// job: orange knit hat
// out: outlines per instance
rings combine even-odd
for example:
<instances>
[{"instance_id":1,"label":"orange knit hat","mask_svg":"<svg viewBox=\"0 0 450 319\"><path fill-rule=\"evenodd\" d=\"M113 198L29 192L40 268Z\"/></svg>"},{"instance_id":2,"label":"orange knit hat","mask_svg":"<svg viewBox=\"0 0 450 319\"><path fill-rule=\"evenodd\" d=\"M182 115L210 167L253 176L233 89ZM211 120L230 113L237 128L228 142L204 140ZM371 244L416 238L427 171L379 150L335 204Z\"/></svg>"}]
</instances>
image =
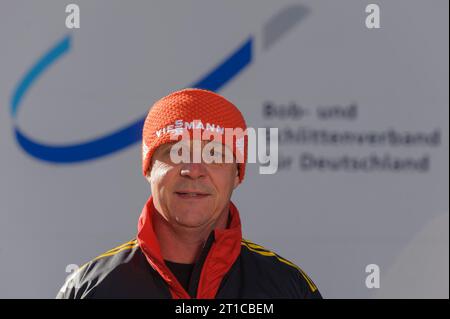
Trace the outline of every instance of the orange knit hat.
<instances>
[{"instance_id":1,"label":"orange knit hat","mask_svg":"<svg viewBox=\"0 0 450 319\"><path fill-rule=\"evenodd\" d=\"M143 164L142 162L143 175L146 176L150 166L152 156L156 148L163 144L173 141L171 134L178 132L179 135L181 130L189 132L192 139L193 129L197 129L202 132L206 130L214 131L214 133L223 136L224 129L240 129L244 131L247 129L245 121L241 113L236 106L218 94L204 89L188 88L170 94L160 99L151 107L145 120L143 130L142 150ZM239 177L241 182L243 180L247 158L247 148L248 138L244 134L233 138L233 145L229 145L235 155L243 156L243 163L239 163ZM221 143L226 144L223 139Z\"/></svg>"}]
</instances>

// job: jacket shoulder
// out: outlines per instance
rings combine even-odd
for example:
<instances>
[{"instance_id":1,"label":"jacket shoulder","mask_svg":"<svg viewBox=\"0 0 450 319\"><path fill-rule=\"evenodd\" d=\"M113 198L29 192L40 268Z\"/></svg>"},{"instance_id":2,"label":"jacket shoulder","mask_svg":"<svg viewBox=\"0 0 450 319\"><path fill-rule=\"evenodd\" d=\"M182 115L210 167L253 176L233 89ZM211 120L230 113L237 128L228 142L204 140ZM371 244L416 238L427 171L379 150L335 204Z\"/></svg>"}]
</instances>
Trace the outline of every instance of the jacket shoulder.
<instances>
[{"instance_id":1,"label":"jacket shoulder","mask_svg":"<svg viewBox=\"0 0 450 319\"><path fill-rule=\"evenodd\" d=\"M315 284L309 276L298 266L292 262L282 257L275 252L251 241L246 239L242 239L241 244L241 256L242 262L247 263L252 272L251 276L255 276L255 280L267 282L273 285L273 291L278 292L281 297L286 298L321 298L320 292Z\"/></svg>"},{"instance_id":2,"label":"jacket shoulder","mask_svg":"<svg viewBox=\"0 0 450 319\"><path fill-rule=\"evenodd\" d=\"M92 297L95 292L96 287L100 284L117 269L123 265L128 263L135 255L140 248L136 239L133 239L114 248L107 251L81 266L81 267L68 277L66 281L56 296L57 299L80 299Z\"/></svg>"}]
</instances>

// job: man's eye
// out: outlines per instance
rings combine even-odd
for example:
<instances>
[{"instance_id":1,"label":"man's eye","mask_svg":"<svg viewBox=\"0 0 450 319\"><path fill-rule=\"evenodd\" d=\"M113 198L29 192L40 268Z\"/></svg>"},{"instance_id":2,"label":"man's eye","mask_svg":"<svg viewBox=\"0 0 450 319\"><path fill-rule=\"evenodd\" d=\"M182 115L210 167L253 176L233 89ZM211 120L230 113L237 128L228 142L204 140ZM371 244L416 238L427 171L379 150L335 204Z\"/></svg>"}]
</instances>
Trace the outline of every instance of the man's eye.
<instances>
[{"instance_id":1,"label":"man's eye","mask_svg":"<svg viewBox=\"0 0 450 319\"><path fill-rule=\"evenodd\" d=\"M222 152L212 149L210 151L210 155L213 156L219 157L222 156Z\"/></svg>"}]
</instances>

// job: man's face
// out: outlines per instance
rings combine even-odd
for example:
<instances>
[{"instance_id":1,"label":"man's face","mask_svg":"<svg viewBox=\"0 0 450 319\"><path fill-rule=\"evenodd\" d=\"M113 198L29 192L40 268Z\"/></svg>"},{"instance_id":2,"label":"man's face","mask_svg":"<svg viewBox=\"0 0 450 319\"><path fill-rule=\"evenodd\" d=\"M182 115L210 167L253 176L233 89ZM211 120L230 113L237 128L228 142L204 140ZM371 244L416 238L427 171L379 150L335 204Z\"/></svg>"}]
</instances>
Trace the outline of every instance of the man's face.
<instances>
[{"instance_id":1,"label":"man's face","mask_svg":"<svg viewBox=\"0 0 450 319\"><path fill-rule=\"evenodd\" d=\"M156 149L152 157L151 168L148 179L151 185L151 190L155 207L162 216L171 224L176 227L196 228L214 224L224 211L228 209L228 205L232 192L239 184L237 163L204 163L193 163L191 155L189 163L173 163L170 154L171 148L174 143L166 143ZM194 152L193 143L188 143L191 154ZM197 145L203 149L207 141L203 141Z\"/></svg>"}]
</instances>

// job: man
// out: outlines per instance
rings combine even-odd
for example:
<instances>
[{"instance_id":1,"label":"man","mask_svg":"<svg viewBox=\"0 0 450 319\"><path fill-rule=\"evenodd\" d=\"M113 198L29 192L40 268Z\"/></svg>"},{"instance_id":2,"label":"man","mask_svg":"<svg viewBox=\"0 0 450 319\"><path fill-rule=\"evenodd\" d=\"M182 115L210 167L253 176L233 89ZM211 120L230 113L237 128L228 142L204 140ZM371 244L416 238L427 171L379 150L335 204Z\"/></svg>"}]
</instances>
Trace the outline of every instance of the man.
<instances>
[{"instance_id":1,"label":"man","mask_svg":"<svg viewBox=\"0 0 450 319\"><path fill-rule=\"evenodd\" d=\"M230 139L226 138L225 128L241 133L246 130L246 123L240 111L230 102L218 94L203 89L186 89L172 93L156 102L150 110L145 121L143 131L143 173L151 185L151 194L139 218L137 238L111 250L84 265L69 278L56 298L322 298L313 281L297 266L273 252L242 238L239 211L230 200L233 190L244 180L247 140L238 134ZM195 154L203 154L199 162L194 160ZM211 156L213 160L208 160L203 156Z\"/></svg>"}]
</instances>

